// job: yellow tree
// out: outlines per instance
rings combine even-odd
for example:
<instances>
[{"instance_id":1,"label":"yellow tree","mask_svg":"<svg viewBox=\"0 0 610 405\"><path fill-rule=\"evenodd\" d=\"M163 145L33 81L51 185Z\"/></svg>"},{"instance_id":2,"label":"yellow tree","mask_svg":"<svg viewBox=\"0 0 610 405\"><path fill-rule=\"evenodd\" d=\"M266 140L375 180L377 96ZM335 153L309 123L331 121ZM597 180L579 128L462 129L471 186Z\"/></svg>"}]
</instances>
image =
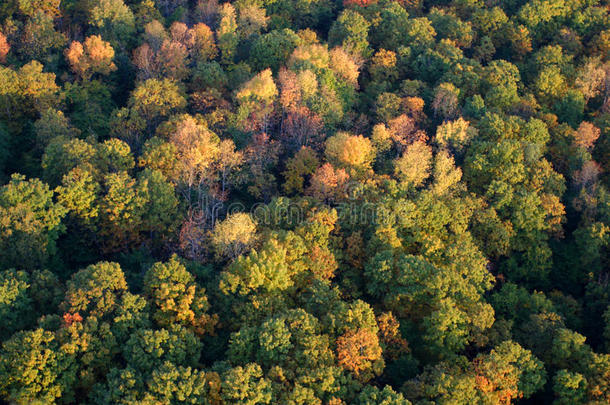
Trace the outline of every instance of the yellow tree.
<instances>
[{"instance_id":1,"label":"yellow tree","mask_svg":"<svg viewBox=\"0 0 610 405\"><path fill-rule=\"evenodd\" d=\"M429 145L423 142L415 142L407 147L402 157L395 161L395 173L402 183L408 186L419 187L429 177L432 164L432 151Z\"/></svg>"},{"instance_id":2,"label":"yellow tree","mask_svg":"<svg viewBox=\"0 0 610 405\"><path fill-rule=\"evenodd\" d=\"M352 175L362 175L371 171L371 165L375 157L375 150L370 139L366 138L361 135L354 135L344 132L340 132L326 140L325 155L329 162L337 167L346 169Z\"/></svg>"},{"instance_id":3,"label":"yellow tree","mask_svg":"<svg viewBox=\"0 0 610 405\"><path fill-rule=\"evenodd\" d=\"M216 252L217 256L233 259L233 260L243 254L252 247L256 240L256 224L252 219L250 215L245 213L236 213L228 216L225 220L217 223L212 233L211 238L212 244Z\"/></svg>"},{"instance_id":4,"label":"yellow tree","mask_svg":"<svg viewBox=\"0 0 610 405\"><path fill-rule=\"evenodd\" d=\"M219 145L218 138L208 129L204 125L200 124L191 116L185 116L178 123L170 138L170 142L175 146L177 158L176 164L178 168L178 178L174 179L177 183L185 185L189 194L195 187L203 185L209 174L209 170L219 154Z\"/></svg>"},{"instance_id":5,"label":"yellow tree","mask_svg":"<svg viewBox=\"0 0 610 405\"><path fill-rule=\"evenodd\" d=\"M273 104L278 93L278 89L273 80L271 69L266 69L255 76L243 85L236 95L236 98L240 106L240 117L244 119L249 117L253 118L254 125L259 128L262 132L267 132L269 117L273 110Z\"/></svg>"}]
</instances>

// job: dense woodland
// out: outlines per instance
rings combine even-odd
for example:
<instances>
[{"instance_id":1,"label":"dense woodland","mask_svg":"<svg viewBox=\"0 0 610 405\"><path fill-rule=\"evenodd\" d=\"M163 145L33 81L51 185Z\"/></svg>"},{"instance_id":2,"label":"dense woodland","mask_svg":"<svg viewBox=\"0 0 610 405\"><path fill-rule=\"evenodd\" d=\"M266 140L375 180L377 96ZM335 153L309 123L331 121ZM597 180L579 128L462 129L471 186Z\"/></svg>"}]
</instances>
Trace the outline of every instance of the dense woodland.
<instances>
[{"instance_id":1,"label":"dense woodland","mask_svg":"<svg viewBox=\"0 0 610 405\"><path fill-rule=\"evenodd\" d=\"M10 404L279 404L284 405L513 404L610 404L610 18L607 0L235 0L1 0L0 9L0 400Z\"/></svg>"}]
</instances>

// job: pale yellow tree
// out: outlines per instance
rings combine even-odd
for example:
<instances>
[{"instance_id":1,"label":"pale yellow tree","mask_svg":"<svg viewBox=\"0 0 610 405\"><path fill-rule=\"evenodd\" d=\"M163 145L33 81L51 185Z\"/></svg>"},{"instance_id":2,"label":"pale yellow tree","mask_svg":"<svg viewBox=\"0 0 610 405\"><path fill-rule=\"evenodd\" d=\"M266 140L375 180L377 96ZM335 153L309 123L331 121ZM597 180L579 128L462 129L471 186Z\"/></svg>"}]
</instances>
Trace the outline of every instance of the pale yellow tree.
<instances>
[{"instance_id":1,"label":"pale yellow tree","mask_svg":"<svg viewBox=\"0 0 610 405\"><path fill-rule=\"evenodd\" d=\"M435 142L442 147L448 147L455 151L461 151L468 142L477 134L477 130L473 127L469 127L469 122L461 117L453 121L447 121L438 126L435 137Z\"/></svg>"},{"instance_id":2,"label":"pale yellow tree","mask_svg":"<svg viewBox=\"0 0 610 405\"><path fill-rule=\"evenodd\" d=\"M256 224L250 215L246 213L236 213L229 216L224 220L217 223L211 235L211 241L217 256L231 259L235 259L249 250L253 246L256 241Z\"/></svg>"},{"instance_id":3,"label":"pale yellow tree","mask_svg":"<svg viewBox=\"0 0 610 405\"><path fill-rule=\"evenodd\" d=\"M432 164L432 151L429 145L423 142L415 142L407 147L405 151L401 157L395 161L395 174L405 186L419 187L429 177Z\"/></svg>"}]
</instances>

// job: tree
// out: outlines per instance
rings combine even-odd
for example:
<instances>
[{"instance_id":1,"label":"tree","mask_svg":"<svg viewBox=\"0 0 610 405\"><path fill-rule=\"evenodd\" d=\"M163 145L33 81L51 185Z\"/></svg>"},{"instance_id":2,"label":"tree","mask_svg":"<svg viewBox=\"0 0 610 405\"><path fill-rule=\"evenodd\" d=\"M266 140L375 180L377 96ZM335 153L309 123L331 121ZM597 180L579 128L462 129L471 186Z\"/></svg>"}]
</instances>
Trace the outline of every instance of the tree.
<instances>
[{"instance_id":1,"label":"tree","mask_svg":"<svg viewBox=\"0 0 610 405\"><path fill-rule=\"evenodd\" d=\"M9 52L11 47L5 35L1 32L0 33L0 63L4 63L6 62L6 58Z\"/></svg>"},{"instance_id":2,"label":"tree","mask_svg":"<svg viewBox=\"0 0 610 405\"><path fill-rule=\"evenodd\" d=\"M402 394L394 391L390 386L386 386L382 389L369 385L367 385L358 396L356 404L361 405L371 405L375 404L394 405L410 405L410 402L404 398Z\"/></svg>"},{"instance_id":3,"label":"tree","mask_svg":"<svg viewBox=\"0 0 610 405\"><path fill-rule=\"evenodd\" d=\"M245 213L236 213L229 216L224 220L217 223L211 236L211 241L218 256L234 260L241 255L245 253L252 247L256 240L256 223L252 220L251 216Z\"/></svg>"},{"instance_id":4,"label":"tree","mask_svg":"<svg viewBox=\"0 0 610 405\"><path fill-rule=\"evenodd\" d=\"M58 398L71 399L71 387L75 379L71 357L62 351L53 333L39 328L32 331L22 331L17 333L10 339L3 343L0 358L0 395L4 398L19 404L24 404L36 402L47 403L55 403Z\"/></svg>"},{"instance_id":5,"label":"tree","mask_svg":"<svg viewBox=\"0 0 610 405\"><path fill-rule=\"evenodd\" d=\"M460 117L456 120L452 121L447 121L437 127L435 138L435 142L442 147L449 147L451 151L461 152L464 148L477 134L477 130L469 125L469 122Z\"/></svg>"},{"instance_id":6,"label":"tree","mask_svg":"<svg viewBox=\"0 0 610 405\"><path fill-rule=\"evenodd\" d=\"M252 117L254 122L255 128L260 128L261 132L266 132L269 122L269 116L273 110L273 103L278 93L278 91L272 77L272 73L270 69L265 69L241 86L240 90L236 94L236 98L239 103L240 107L239 115L244 118Z\"/></svg>"},{"instance_id":7,"label":"tree","mask_svg":"<svg viewBox=\"0 0 610 405\"><path fill-rule=\"evenodd\" d=\"M89 23L105 38L111 39L116 42L120 42L129 43L136 29L135 24L135 18L130 8L121 0L101 0L90 5L94 6L89 10Z\"/></svg>"},{"instance_id":8,"label":"tree","mask_svg":"<svg viewBox=\"0 0 610 405\"><path fill-rule=\"evenodd\" d=\"M275 72L279 71L280 66L284 65L300 41L298 35L291 30L287 29L281 30L274 30L257 38L252 45L250 53L250 62L253 68L260 71L266 68L270 68Z\"/></svg>"},{"instance_id":9,"label":"tree","mask_svg":"<svg viewBox=\"0 0 610 405\"><path fill-rule=\"evenodd\" d=\"M98 73L106 75L118 69L112 61L114 55L114 51L111 45L107 42L103 41L99 34L85 38L84 45L77 41L72 42L70 46L65 52L66 58L71 66L72 70L80 76L84 80L89 80L93 74Z\"/></svg>"},{"instance_id":10,"label":"tree","mask_svg":"<svg viewBox=\"0 0 610 405\"><path fill-rule=\"evenodd\" d=\"M46 148L53 138L60 137L67 139L75 138L80 134L80 130L73 127L63 112L50 108L40 114L41 116L34 124L36 135L36 146L42 150Z\"/></svg>"},{"instance_id":11,"label":"tree","mask_svg":"<svg viewBox=\"0 0 610 405\"><path fill-rule=\"evenodd\" d=\"M402 255L395 257L390 249L378 253L366 263L364 274L367 281L367 291L383 300L385 308L395 313L398 317L408 319L418 324L422 338L426 343L426 351L442 358L462 350L468 342L476 340L479 334L493 324L493 310L489 304L482 302L482 296L477 291L484 291L491 287L492 278L485 268L483 259L477 264L473 264L466 279L459 274L459 265L453 264L450 270L444 271L421 257ZM452 284L450 289L441 286L446 283ZM477 266L476 275L473 270Z\"/></svg>"},{"instance_id":12,"label":"tree","mask_svg":"<svg viewBox=\"0 0 610 405\"><path fill-rule=\"evenodd\" d=\"M319 167L319 161L314 151L310 148L304 146L297 152L293 158L289 159L286 165L286 171L282 173L286 180L283 186L286 193L296 192L303 192L304 188L305 180L304 176L308 176L314 173L314 171Z\"/></svg>"},{"instance_id":13,"label":"tree","mask_svg":"<svg viewBox=\"0 0 610 405\"><path fill-rule=\"evenodd\" d=\"M580 124L574 135L574 143L577 147L581 147L590 151L593 147L595 142L599 137L601 132L599 128L588 122L584 121L580 123Z\"/></svg>"},{"instance_id":14,"label":"tree","mask_svg":"<svg viewBox=\"0 0 610 405\"><path fill-rule=\"evenodd\" d=\"M99 233L104 236L104 249L108 251L115 251L124 249L131 244L139 242L141 236L140 232L142 225L144 210L147 202L144 194L135 179L131 178L125 171L110 173L104 176L103 183L104 194L99 203L100 207L99 221L100 227Z\"/></svg>"},{"instance_id":15,"label":"tree","mask_svg":"<svg viewBox=\"0 0 610 405\"><path fill-rule=\"evenodd\" d=\"M57 63L60 55L55 53L65 45L66 41L65 35L55 29L53 17L41 11L37 11L32 18L27 20L20 36L15 43L14 51L24 59L29 60L35 59L47 63Z\"/></svg>"},{"instance_id":16,"label":"tree","mask_svg":"<svg viewBox=\"0 0 610 405\"><path fill-rule=\"evenodd\" d=\"M27 179L22 175L14 174L9 183L0 188L0 249L4 252L0 259L0 267L7 268L15 267L27 269L33 269L44 265L55 252L57 239L64 229L61 221L66 213L65 208L53 201L53 193L46 184L37 179Z\"/></svg>"},{"instance_id":17,"label":"tree","mask_svg":"<svg viewBox=\"0 0 610 405\"><path fill-rule=\"evenodd\" d=\"M260 366L255 363L251 363L243 367L239 366L228 370L223 373L221 377L222 381L221 386L221 396L225 403L230 404L241 404L245 405L266 404L271 403L272 397L271 382L266 378L264 378Z\"/></svg>"},{"instance_id":18,"label":"tree","mask_svg":"<svg viewBox=\"0 0 610 405\"><path fill-rule=\"evenodd\" d=\"M429 146L422 142L415 142L408 146L402 156L395 163L395 173L403 183L408 187L420 187L430 174L430 170L432 166L432 152Z\"/></svg>"},{"instance_id":19,"label":"tree","mask_svg":"<svg viewBox=\"0 0 610 405\"><path fill-rule=\"evenodd\" d=\"M326 140L325 147L325 155L330 162L340 168L348 169L355 174L359 173L363 174L370 170L372 162L375 157L375 153L371 141L361 135L354 135L344 132L339 132Z\"/></svg>"},{"instance_id":20,"label":"tree","mask_svg":"<svg viewBox=\"0 0 610 405\"><path fill-rule=\"evenodd\" d=\"M205 186L212 176L211 170L220 153L219 140L216 135L203 125L199 123L191 116L182 116L172 125L174 130L170 137L170 143L174 146L178 163L173 165L175 176L171 179L179 185L188 203L202 202L205 195ZM191 195L196 191L198 195ZM212 207L200 207L207 209Z\"/></svg>"},{"instance_id":21,"label":"tree","mask_svg":"<svg viewBox=\"0 0 610 405\"><path fill-rule=\"evenodd\" d=\"M0 340L4 341L11 336L14 332L27 328L31 323L33 319L33 305L32 300L29 294L29 276L25 271L6 270L0 273L0 321L4 326L3 330L0 334Z\"/></svg>"},{"instance_id":22,"label":"tree","mask_svg":"<svg viewBox=\"0 0 610 405\"><path fill-rule=\"evenodd\" d=\"M147 201L147 207L142 216L142 227L141 231L149 234L151 238L158 238L162 241L171 239L177 227L179 219L179 201L175 194L175 188L160 171L156 170L145 169L138 175L137 182L145 201Z\"/></svg>"},{"instance_id":23,"label":"tree","mask_svg":"<svg viewBox=\"0 0 610 405\"><path fill-rule=\"evenodd\" d=\"M588 61L579 69L575 84L576 88L584 95L586 101L600 94L603 87L606 73L599 60L593 59Z\"/></svg>"},{"instance_id":24,"label":"tree","mask_svg":"<svg viewBox=\"0 0 610 405\"><path fill-rule=\"evenodd\" d=\"M69 313L78 313L82 316L92 315L100 318L113 312L120 304L120 297L127 292L127 283L119 264L108 262L101 262L94 265L91 265L75 273L67 283L67 288L64 301L61 305L62 310Z\"/></svg>"},{"instance_id":25,"label":"tree","mask_svg":"<svg viewBox=\"0 0 610 405\"><path fill-rule=\"evenodd\" d=\"M161 117L169 116L173 112L184 107L186 102L175 82L167 79L160 80L150 79L139 84L131 95L128 104L131 109L142 116L142 118L149 122Z\"/></svg>"},{"instance_id":26,"label":"tree","mask_svg":"<svg viewBox=\"0 0 610 405\"><path fill-rule=\"evenodd\" d=\"M446 120L456 118L458 110L459 89L449 83L441 83L435 90L434 99L432 105L432 107L436 116Z\"/></svg>"},{"instance_id":27,"label":"tree","mask_svg":"<svg viewBox=\"0 0 610 405\"><path fill-rule=\"evenodd\" d=\"M132 93L128 101L128 108L122 108L115 113L113 129L115 136L130 143L135 150L139 150L143 141L144 132L153 133L157 125L165 118L173 113L182 109L186 106L186 100L175 82L169 79L150 79L139 83Z\"/></svg>"},{"instance_id":28,"label":"tree","mask_svg":"<svg viewBox=\"0 0 610 405\"><path fill-rule=\"evenodd\" d=\"M479 355L474 362L477 385L482 392L484 398L493 403L505 403L517 398L528 398L535 392L543 386L546 381L546 373L541 362L529 352L513 341L505 341L486 355Z\"/></svg>"},{"instance_id":29,"label":"tree","mask_svg":"<svg viewBox=\"0 0 610 405\"><path fill-rule=\"evenodd\" d=\"M202 348L202 343L192 332L185 328L177 325L167 329L154 330L148 329L138 329L133 333L123 347L123 356L129 367L144 375L149 375L156 369L161 366L167 361L177 366L190 367L197 367Z\"/></svg>"},{"instance_id":30,"label":"tree","mask_svg":"<svg viewBox=\"0 0 610 405\"><path fill-rule=\"evenodd\" d=\"M347 196L347 191L348 181L350 177L346 171L340 168L336 169L330 163L326 163L314 171L310 181L310 186L307 190L307 193L322 201L343 201Z\"/></svg>"},{"instance_id":31,"label":"tree","mask_svg":"<svg viewBox=\"0 0 610 405\"><path fill-rule=\"evenodd\" d=\"M348 53L341 47L335 47L330 52L330 68L336 75L339 80L344 80L355 89L358 88L359 65L356 58Z\"/></svg>"},{"instance_id":32,"label":"tree","mask_svg":"<svg viewBox=\"0 0 610 405\"><path fill-rule=\"evenodd\" d=\"M334 22L329 31L329 44L332 46L340 46L349 52L364 58L368 57L371 51L368 41L368 35L370 24L363 16L353 9L345 9Z\"/></svg>"},{"instance_id":33,"label":"tree","mask_svg":"<svg viewBox=\"0 0 610 405\"><path fill-rule=\"evenodd\" d=\"M230 3L224 3L219 10L219 21L216 35L221 56L221 59L224 64L228 64L232 62L237 46L239 38L237 32L237 25L235 9Z\"/></svg>"},{"instance_id":34,"label":"tree","mask_svg":"<svg viewBox=\"0 0 610 405\"><path fill-rule=\"evenodd\" d=\"M323 122L320 116L304 106L289 110L282 122L282 140L289 150L293 150L305 147L319 148L323 137Z\"/></svg>"},{"instance_id":35,"label":"tree","mask_svg":"<svg viewBox=\"0 0 610 405\"><path fill-rule=\"evenodd\" d=\"M566 88L565 79L557 67L547 67L540 72L535 82L535 87L537 94L542 101L550 102L562 96Z\"/></svg>"},{"instance_id":36,"label":"tree","mask_svg":"<svg viewBox=\"0 0 610 405\"><path fill-rule=\"evenodd\" d=\"M397 51L401 44L408 45L409 17L408 12L401 6L397 3L390 3L384 6L380 13L380 19L372 31L371 42L384 49L393 51Z\"/></svg>"},{"instance_id":37,"label":"tree","mask_svg":"<svg viewBox=\"0 0 610 405\"><path fill-rule=\"evenodd\" d=\"M144 277L144 293L148 296L153 308L152 317L159 326L168 328L175 324L180 324L190 329L198 335L202 335L206 333L213 333L217 317L207 314L209 307L208 299L204 290L197 286L193 277L174 254L167 263L157 262L148 270Z\"/></svg>"},{"instance_id":38,"label":"tree","mask_svg":"<svg viewBox=\"0 0 610 405\"><path fill-rule=\"evenodd\" d=\"M145 394L144 401L171 403L187 402L188 403L197 403L208 398L215 399L219 398L220 380L217 374L213 372L207 372L189 367L178 366L166 361L163 365L153 371L151 378L147 382L147 389Z\"/></svg>"},{"instance_id":39,"label":"tree","mask_svg":"<svg viewBox=\"0 0 610 405\"><path fill-rule=\"evenodd\" d=\"M199 23L194 25L192 29L195 36L195 44L193 47L192 52L197 61L206 61L214 59L218 53L212 30L206 25L202 23Z\"/></svg>"},{"instance_id":40,"label":"tree","mask_svg":"<svg viewBox=\"0 0 610 405\"><path fill-rule=\"evenodd\" d=\"M376 374L380 374L383 368L382 352L377 335L367 329L360 329L353 331L349 331L342 335L337 340L337 358L339 365L355 374L360 379L365 382L371 378Z\"/></svg>"},{"instance_id":41,"label":"tree","mask_svg":"<svg viewBox=\"0 0 610 405\"><path fill-rule=\"evenodd\" d=\"M554 383L553 388L556 399L555 403L562 405L582 403L586 403L587 391L587 380L581 373L574 373L567 370L559 370L553 379Z\"/></svg>"}]
</instances>

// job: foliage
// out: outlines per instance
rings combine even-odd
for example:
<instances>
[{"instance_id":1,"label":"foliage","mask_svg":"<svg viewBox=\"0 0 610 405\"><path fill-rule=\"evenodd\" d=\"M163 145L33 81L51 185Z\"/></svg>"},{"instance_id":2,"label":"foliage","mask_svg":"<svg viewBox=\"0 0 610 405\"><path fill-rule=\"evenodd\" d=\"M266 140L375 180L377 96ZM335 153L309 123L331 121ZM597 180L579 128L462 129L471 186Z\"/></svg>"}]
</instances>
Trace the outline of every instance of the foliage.
<instances>
[{"instance_id":1,"label":"foliage","mask_svg":"<svg viewBox=\"0 0 610 405\"><path fill-rule=\"evenodd\" d=\"M0 404L314 404L610 404L610 137L610 21L607 1L527 0L235 0L3 0L0 9Z\"/></svg>"}]
</instances>

